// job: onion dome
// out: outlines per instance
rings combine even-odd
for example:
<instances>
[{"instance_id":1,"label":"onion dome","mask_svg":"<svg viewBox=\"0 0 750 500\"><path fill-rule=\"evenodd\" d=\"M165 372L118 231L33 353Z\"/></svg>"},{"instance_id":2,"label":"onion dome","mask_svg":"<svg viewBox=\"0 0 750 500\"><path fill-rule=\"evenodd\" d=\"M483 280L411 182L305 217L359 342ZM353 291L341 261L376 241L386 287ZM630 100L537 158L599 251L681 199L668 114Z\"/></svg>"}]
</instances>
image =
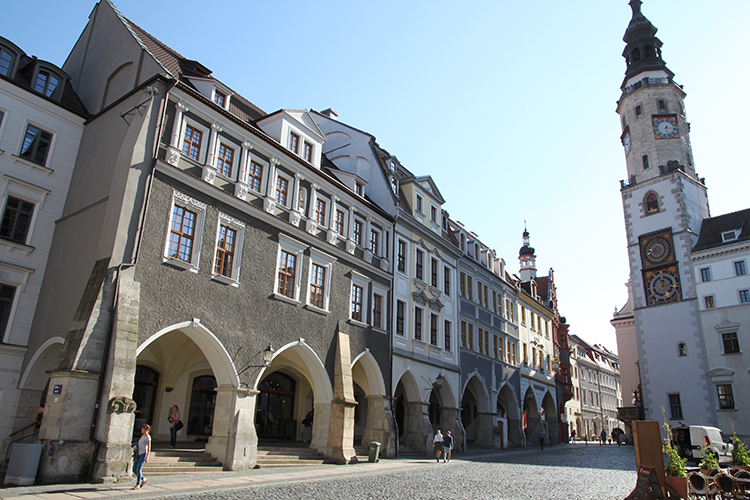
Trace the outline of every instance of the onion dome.
<instances>
[{"instance_id":1,"label":"onion dome","mask_svg":"<svg viewBox=\"0 0 750 500\"><path fill-rule=\"evenodd\" d=\"M630 0L630 4L633 14L622 40L627 44L622 55L626 59L627 67L622 87L624 89L628 81L633 77L646 71L663 71L671 78L675 75L666 66L661 53L662 42L655 36L658 30L641 12L641 0Z\"/></svg>"}]
</instances>

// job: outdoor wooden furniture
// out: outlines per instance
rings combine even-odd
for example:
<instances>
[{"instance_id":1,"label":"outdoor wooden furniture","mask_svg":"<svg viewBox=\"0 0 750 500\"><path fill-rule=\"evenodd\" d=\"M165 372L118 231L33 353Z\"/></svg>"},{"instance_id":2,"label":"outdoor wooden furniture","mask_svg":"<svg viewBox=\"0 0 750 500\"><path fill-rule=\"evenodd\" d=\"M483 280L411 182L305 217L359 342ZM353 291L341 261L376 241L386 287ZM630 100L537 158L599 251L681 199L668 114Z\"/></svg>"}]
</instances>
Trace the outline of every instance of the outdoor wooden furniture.
<instances>
[{"instance_id":1,"label":"outdoor wooden furniture","mask_svg":"<svg viewBox=\"0 0 750 500\"><path fill-rule=\"evenodd\" d=\"M688 476L688 498L693 499L706 499L715 500L717 495L718 491L714 483L701 473L699 472L691 472Z\"/></svg>"}]
</instances>

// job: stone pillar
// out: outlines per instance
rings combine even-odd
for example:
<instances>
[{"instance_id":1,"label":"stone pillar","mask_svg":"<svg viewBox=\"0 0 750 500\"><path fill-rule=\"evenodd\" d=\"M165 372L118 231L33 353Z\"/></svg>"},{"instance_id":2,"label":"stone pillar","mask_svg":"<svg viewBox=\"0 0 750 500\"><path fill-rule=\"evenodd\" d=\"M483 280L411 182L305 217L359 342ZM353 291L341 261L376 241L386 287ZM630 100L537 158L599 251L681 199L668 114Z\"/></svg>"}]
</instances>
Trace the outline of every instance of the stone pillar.
<instances>
[{"instance_id":1,"label":"stone pillar","mask_svg":"<svg viewBox=\"0 0 750 500\"><path fill-rule=\"evenodd\" d=\"M532 417L531 416L527 418L526 438L526 446L539 446L539 433L543 428L543 422L538 416ZM549 443L549 438L545 441L545 445Z\"/></svg>"},{"instance_id":2,"label":"stone pillar","mask_svg":"<svg viewBox=\"0 0 750 500\"><path fill-rule=\"evenodd\" d=\"M429 421L429 404L421 401L414 402L410 401L405 401L405 428L403 438L405 444L418 452L429 453L432 449L432 444L433 434L432 427Z\"/></svg>"},{"instance_id":3,"label":"stone pillar","mask_svg":"<svg viewBox=\"0 0 750 500\"><path fill-rule=\"evenodd\" d=\"M354 230L355 216L356 210L354 206L350 205L348 225L349 225L347 233L348 237L346 244L346 249L348 253L353 254L355 250L356 246L354 235Z\"/></svg>"},{"instance_id":4,"label":"stone pillar","mask_svg":"<svg viewBox=\"0 0 750 500\"><path fill-rule=\"evenodd\" d=\"M217 122L212 124L208 149L207 154L207 160L205 165L203 166L202 179L209 183L213 183L213 181L217 172L216 167L218 135L223 130L220 124Z\"/></svg>"},{"instance_id":5,"label":"stone pillar","mask_svg":"<svg viewBox=\"0 0 750 500\"><path fill-rule=\"evenodd\" d=\"M315 234L318 226L317 215L317 206L318 190L320 189L320 185L317 183L312 183L310 190L310 197L309 210L307 222L307 231L311 234Z\"/></svg>"},{"instance_id":6,"label":"stone pillar","mask_svg":"<svg viewBox=\"0 0 750 500\"><path fill-rule=\"evenodd\" d=\"M274 212L276 204L276 199L274 190L276 186L276 176L277 178L276 165L280 162L276 156L270 159L265 193L264 206L264 210L270 213Z\"/></svg>"},{"instance_id":7,"label":"stone pillar","mask_svg":"<svg viewBox=\"0 0 750 500\"><path fill-rule=\"evenodd\" d=\"M334 195L331 198L331 205L328 220L328 225L327 240L329 244L335 244L337 236L336 227L336 213L338 209L338 204L339 198Z\"/></svg>"},{"instance_id":8,"label":"stone pillar","mask_svg":"<svg viewBox=\"0 0 750 500\"><path fill-rule=\"evenodd\" d=\"M509 446L514 447L520 448L525 446L525 442L523 434L522 419L515 419L507 418L508 432L508 440Z\"/></svg>"},{"instance_id":9,"label":"stone pillar","mask_svg":"<svg viewBox=\"0 0 750 500\"><path fill-rule=\"evenodd\" d=\"M353 380L351 370L351 360L349 336L339 330L337 334L336 353L334 369L334 395L331 403L330 426L328 444L331 451L331 456L338 464L348 464L356 454L354 447L354 409L357 404L354 395ZM315 420L319 419L316 414Z\"/></svg>"},{"instance_id":10,"label":"stone pillar","mask_svg":"<svg viewBox=\"0 0 750 500\"><path fill-rule=\"evenodd\" d=\"M294 226L299 227L299 224L304 211L304 207L300 203L300 197L301 181L303 177L301 173L297 172L294 176L294 182L292 204L292 210L290 214L290 221Z\"/></svg>"},{"instance_id":11,"label":"stone pillar","mask_svg":"<svg viewBox=\"0 0 750 500\"><path fill-rule=\"evenodd\" d=\"M331 403L313 403L314 414L314 418L312 430L312 437L310 447L317 450L325 455L329 456L333 455L329 446L329 437L331 425Z\"/></svg>"},{"instance_id":12,"label":"stone pillar","mask_svg":"<svg viewBox=\"0 0 750 500\"><path fill-rule=\"evenodd\" d=\"M242 143L242 148L237 181L235 185L235 196L245 201L245 199L249 189L248 182L248 169L247 167L250 161L249 151L253 149L253 146L250 142L246 141Z\"/></svg>"},{"instance_id":13,"label":"stone pillar","mask_svg":"<svg viewBox=\"0 0 750 500\"><path fill-rule=\"evenodd\" d=\"M490 413L478 412L476 419L477 433L475 443L481 446L489 448L493 448L496 446L495 439L495 433L497 429L497 421L496 414Z\"/></svg>"},{"instance_id":14,"label":"stone pillar","mask_svg":"<svg viewBox=\"0 0 750 500\"><path fill-rule=\"evenodd\" d=\"M244 470L253 468L257 461L257 447L258 441L254 423L257 391L223 386L215 389L217 394L212 433L205 450L222 463L225 470Z\"/></svg>"},{"instance_id":15,"label":"stone pillar","mask_svg":"<svg viewBox=\"0 0 750 500\"><path fill-rule=\"evenodd\" d=\"M441 414L441 419L442 425L441 429L444 435L448 431L450 431L454 439L454 451L461 452L466 450L465 430L460 419L460 409L453 407L444 407L446 406L440 408Z\"/></svg>"},{"instance_id":16,"label":"stone pillar","mask_svg":"<svg viewBox=\"0 0 750 500\"><path fill-rule=\"evenodd\" d=\"M394 457L396 452L396 442L392 416L390 408L390 398L382 396L367 396L367 419L362 438L362 445L368 446L371 441L376 441L381 443L381 455L385 457Z\"/></svg>"},{"instance_id":17,"label":"stone pillar","mask_svg":"<svg viewBox=\"0 0 750 500\"><path fill-rule=\"evenodd\" d=\"M136 406L131 398L134 388L134 377L137 358L138 326L140 295L140 283L134 281L134 267L120 270L115 326L112 332L111 347L106 371L103 375L104 381L95 434L96 440L100 443L93 476L95 480L106 482L116 481L130 476L129 465L132 459L131 444Z\"/></svg>"},{"instance_id":18,"label":"stone pillar","mask_svg":"<svg viewBox=\"0 0 750 500\"><path fill-rule=\"evenodd\" d=\"M167 162L176 166L179 160L181 152L179 148L181 139L181 134L183 114L189 110L185 101L180 101L175 108L176 109L174 123L171 137L170 146L167 153Z\"/></svg>"}]
</instances>

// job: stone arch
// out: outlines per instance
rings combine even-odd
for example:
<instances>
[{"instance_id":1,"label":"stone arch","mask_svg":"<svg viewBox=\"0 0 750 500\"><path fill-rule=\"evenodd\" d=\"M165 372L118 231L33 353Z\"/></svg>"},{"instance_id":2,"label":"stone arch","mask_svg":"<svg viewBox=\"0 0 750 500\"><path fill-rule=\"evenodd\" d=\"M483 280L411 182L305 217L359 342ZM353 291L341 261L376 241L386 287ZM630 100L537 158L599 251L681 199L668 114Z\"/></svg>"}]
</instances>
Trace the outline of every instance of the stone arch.
<instances>
[{"instance_id":1,"label":"stone arch","mask_svg":"<svg viewBox=\"0 0 750 500\"><path fill-rule=\"evenodd\" d=\"M172 325L161 330L150 337L139 346L136 352L136 356L140 356L147 348L157 340L165 335L175 331L181 332L196 344L208 362L211 368L219 386L238 388L240 383L236 368L227 351L219 339L207 328L197 320Z\"/></svg>"},{"instance_id":2,"label":"stone arch","mask_svg":"<svg viewBox=\"0 0 750 500\"><path fill-rule=\"evenodd\" d=\"M370 351L367 349L354 358L352 365L352 374L355 398L358 404L355 408L355 416L354 439L355 444L365 444L373 441L380 442L382 446L381 453L385 456L395 456L395 449L396 443L391 414L391 399L387 396L385 382L379 365Z\"/></svg>"},{"instance_id":3,"label":"stone arch","mask_svg":"<svg viewBox=\"0 0 750 500\"><path fill-rule=\"evenodd\" d=\"M644 211L646 215L660 212L659 201L659 194L652 190L650 190L643 196L643 203Z\"/></svg>"},{"instance_id":4,"label":"stone arch","mask_svg":"<svg viewBox=\"0 0 750 500\"><path fill-rule=\"evenodd\" d=\"M473 441L481 446L490 447L496 447L496 409L490 407L490 398L484 378L476 370L468 376L463 388L461 402L461 419L464 429L466 441Z\"/></svg>"},{"instance_id":5,"label":"stone arch","mask_svg":"<svg viewBox=\"0 0 750 500\"><path fill-rule=\"evenodd\" d=\"M559 427L557 424L557 410L554 398L549 390L547 390L544 395L541 403L543 423L544 429L548 437L550 444L559 444Z\"/></svg>"},{"instance_id":6,"label":"stone arch","mask_svg":"<svg viewBox=\"0 0 750 500\"><path fill-rule=\"evenodd\" d=\"M433 430L428 417L430 396L433 392L427 387L423 396L420 385L411 370L407 368L396 380L396 385L394 391L394 410L400 438L398 447L420 453L424 453L429 449Z\"/></svg>"},{"instance_id":7,"label":"stone arch","mask_svg":"<svg viewBox=\"0 0 750 500\"><path fill-rule=\"evenodd\" d=\"M543 429L540 412L540 407L533 390L530 386L526 391L523 400L523 425L526 443L526 445L537 442L539 432Z\"/></svg>"},{"instance_id":8,"label":"stone arch","mask_svg":"<svg viewBox=\"0 0 750 500\"><path fill-rule=\"evenodd\" d=\"M520 447L524 446L523 426L521 410L516 393L512 385L508 381L504 381L497 393L497 414L498 430L502 437L499 447L504 448L509 446ZM501 412L500 407L505 411L504 416Z\"/></svg>"},{"instance_id":9,"label":"stone arch","mask_svg":"<svg viewBox=\"0 0 750 500\"><path fill-rule=\"evenodd\" d=\"M63 337L54 337L49 339L37 349L27 366L20 380L19 389L43 390L49 378L48 371L54 368L59 354L64 343Z\"/></svg>"}]
</instances>

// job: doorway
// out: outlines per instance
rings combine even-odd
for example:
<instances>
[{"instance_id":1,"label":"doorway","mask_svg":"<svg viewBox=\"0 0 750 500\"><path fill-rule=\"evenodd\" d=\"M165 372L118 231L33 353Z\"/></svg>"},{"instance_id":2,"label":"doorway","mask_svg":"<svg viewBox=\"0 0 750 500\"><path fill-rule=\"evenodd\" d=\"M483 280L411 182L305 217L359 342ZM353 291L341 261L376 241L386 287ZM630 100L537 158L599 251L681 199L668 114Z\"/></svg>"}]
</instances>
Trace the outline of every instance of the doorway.
<instances>
[{"instance_id":1,"label":"doorway","mask_svg":"<svg viewBox=\"0 0 750 500\"><path fill-rule=\"evenodd\" d=\"M262 380L258 387L259 392L256 416L256 431L259 438L272 439L288 439L292 441L296 439L297 421L293 418L296 381L289 376L280 372L274 372Z\"/></svg>"},{"instance_id":2,"label":"doorway","mask_svg":"<svg viewBox=\"0 0 750 500\"><path fill-rule=\"evenodd\" d=\"M140 438L141 435L140 430L145 423L153 426L157 390L159 378L159 373L151 368L141 365L136 365L133 398L137 406L136 407L133 434L134 438Z\"/></svg>"},{"instance_id":3,"label":"doorway","mask_svg":"<svg viewBox=\"0 0 750 500\"><path fill-rule=\"evenodd\" d=\"M212 432L214 412L215 411L216 395L215 389L217 385L215 377L209 375L195 377L193 381L187 428L187 434L199 436L210 436Z\"/></svg>"}]
</instances>

